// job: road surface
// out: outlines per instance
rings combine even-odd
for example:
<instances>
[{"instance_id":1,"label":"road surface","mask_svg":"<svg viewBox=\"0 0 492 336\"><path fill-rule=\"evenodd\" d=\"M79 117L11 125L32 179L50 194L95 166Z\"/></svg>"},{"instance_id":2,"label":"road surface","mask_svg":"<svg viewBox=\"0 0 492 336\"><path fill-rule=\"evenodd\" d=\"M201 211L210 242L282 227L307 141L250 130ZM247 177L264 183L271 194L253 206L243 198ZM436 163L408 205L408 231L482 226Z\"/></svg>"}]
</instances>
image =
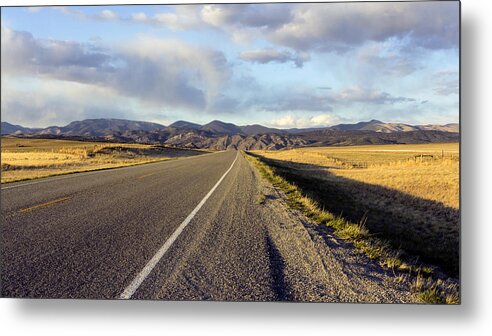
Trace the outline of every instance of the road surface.
<instances>
[{"instance_id":1,"label":"road surface","mask_svg":"<svg viewBox=\"0 0 492 336\"><path fill-rule=\"evenodd\" d=\"M367 261L342 242L331 246L302 224L303 219L284 206L277 191L270 189L238 151L225 151L176 160L104 171L61 176L2 185L1 264L1 293L3 297L114 299L218 300L263 301L281 300L310 301L337 301L405 302L410 300L409 292L389 282L392 277L379 268L363 264ZM266 202L257 202L260 194L266 195Z\"/></svg>"}]
</instances>

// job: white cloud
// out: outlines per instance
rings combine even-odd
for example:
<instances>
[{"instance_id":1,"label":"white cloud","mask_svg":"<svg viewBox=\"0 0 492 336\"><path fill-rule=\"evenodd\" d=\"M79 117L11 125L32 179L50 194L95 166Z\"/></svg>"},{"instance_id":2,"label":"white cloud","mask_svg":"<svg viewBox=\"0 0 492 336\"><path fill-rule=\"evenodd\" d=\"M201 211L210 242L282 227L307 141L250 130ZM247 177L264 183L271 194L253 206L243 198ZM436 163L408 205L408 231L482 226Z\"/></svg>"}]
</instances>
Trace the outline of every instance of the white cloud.
<instances>
[{"instance_id":1,"label":"white cloud","mask_svg":"<svg viewBox=\"0 0 492 336\"><path fill-rule=\"evenodd\" d=\"M97 86L78 83L47 79L12 78L8 77L6 81L9 85L3 85L1 98L2 120L32 127L44 127L54 125L63 125L75 120L80 120L90 118L138 118L137 114L141 112L135 100L121 96L111 89Z\"/></svg>"},{"instance_id":2,"label":"white cloud","mask_svg":"<svg viewBox=\"0 0 492 336\"><path fill-rule=\"evenodd\" d=\"M319 115L324 115L328 112L337 111L341 108L351 107L358 105L362 105L368 108L372 109L376 107L380 109L382 105L395 105L416 102L414 98L395 96L389 93L383 91L356 86L352 86L332 92L334 90L311 90L299 87L289 87L291 88L280 87L270 90L258 91L256 96L251 100L250 105L254 107L257 111L274 112L286 112L319 113Z\"/></svg>"},{"instance_id":3,"label":"white cloud","mask_svg":"<svg viewBox=\"0 0 492 336\"><path fill-rule=\"evenodd\" d=\"M271 48L267 48L265 49L261 49L246 51L240 53L240 58L245 61L254 62L264 64L274 62L278 63L282 63L293 62L298 68L302 67L304 63L309 59L309 55L302 53L295 54L285 50L281 51Z\"/></svg>"},{"instance_id":4,"label":"white cloud","mask_svg":"<svg viewBox=\"0 0 492 336\"><path fill-rule=\"evenodd\" d=\"M325 114L326 115L318 115L311 118L310 121L313 125L321 126L322 125L330 125L335 123L338 119L335 117L334 116Z\"/></svg>"},{"instance_id":5,"label":"white cloud","mask_svg":"<svg viewBox=\"0 0 492 336\"><path fill-rule=\"evenodd\" d=\"M43 7L26 7L26 10L31 13L36 13L42 10Z\"/></svg>"},{"instance_id":6,"label":"white cloud","mask_svg":"<svg viewBox=\"0 0 492 336\"><path fill-rule=\"evenodd\" d=\"M339 91L333 97L334 100L340 103L351 103L358 102L362 103L383 104L389 104L409 102L414 102L415 99L406 97L394 96L388 93L377 90L372 90L357 86L353 86Z\"/></svg>"},{"instance_id":7,"label":"white cloud","mask_svg":"<svg viewBox=\"0 0 492 336\"><path fill-rule=\"evenodd\" d=\"M291 112L296 111L327 112L332 111L333 98L329 95L313 93L308 90L303 90L299 88L278 88L272 91L268 91L257 98L258 100L256 105L259 110L270 112Z\"/></svg>"},{"instance_id":8,"label":"white cloud","mask_svg":"<svg viewBox=\"0 0 492 336\"><path fill-rule=\"evenodd\" d=\"M93 20L100 19L98 16L91 16L87 15L83 12L78 10L74 10L72 7L64 6L55 6L50 8L54 10L58 11L66 15L73 16L83 20L95 19Z\"/></svg>"},{"instance_id":9,"label":"white cloud","mask_svg":"<svg viewBox=\"0 0 492 336\"><path fill-rule=\"evenodd\" d=\"M199 28L205 25L200 16L200 7L196 5L181 5L179 6L175 6L173 11L160 12L151 17L148 16L144 13L135 13L131 15L131 19L136 22L149 24L157 26L163 26L173 30L182 30Z\"/></svg>"},{"instance_id":10,"label":"white cloud","mask_svg":"<svg viewBox=\"0 0 492 336\"><path fill-rule=\"evenodd\" d=\"M138 92L146 97L149 93L151 98L157 98L158 102L164 98L169 101L180 99L183 104L190 103L190 107L204 108L214 103L214 99L218 97L221 87L230 78L230 69L226 59L222 53L211 49L196 47L177 40L162 39L141 37L130 45L120 46L118 50L126 63L125 69L121 69L118 76L125 82L122 87L127 93Z\"/></svg>"},{"instance_id":11,"label":"white cloud","mask_svg":"<svg viewBox=\"0 0 492 336\"><path fill-rule=\"evenodd\" d=\"M119 18L117 14L113 11L109 10L104 10L99 13L99 17L104 20L115 20Z\"/></svg>"},{"instance_id":12,"label":"white cloud","mask_svg":"<svg viewBox=\"0 0 492 336\"><path fill-rule=\"evenodd\" d=\"M82 19L105 20L133 20L134 22L165 26L171 29L201 29L213 27L231 35L236 42L246 42L254 38L265 38L278 45L304 52L319 51L331 51L342 52L370 41L382 42L390 38L407 39L411 46L432 49L452 48L458 46L459 24L459 4L454 1L430 1L428 2L362 2L354 3L244 4L190 5L167 6L167 10L152 17L136 13L127 18L119 17L113 11L105 10L98 15L87 15L82 12L65 7L56 7L65 14L74 15Z\"/></svg>"},{"instance_id":13,"label":"white cloud","mask_svg":"<svg viewBox=\"0 0 492 336\"><path fill-rule=\"evenodd\" d=\"M200 12L179 13L181 6L176 7L176 12L167 12L162 15L162 23L174 29L178 26L197 28L214 27L228 33L238 43L248 42L255 38L264 38L280 46L292 48L301 52L320 51L331 51L342 52L370 41L382 42L391 38L408 39L408 43L414 47L422 47L430 49L457 47L459 30L458 7L457 2L417 2L399 3L384 2L380 3L321 3L299 4L220 4L195 6ZM187 16L193 13L193 25L185 24Z\"/></svg>"},{"instance_id":14,"label":"white cloud","mask_svg":"<svg viewBox=\"0 0 492 336\"><path fill-rule=\"evenodd\" d=\"M176 40L141 37L121 46L101 50L93 45L66 41L36 39L29 33L16 31L2 27L2 74L18 75L56 79L94 85L112 89L122 94L137 98L144 104L163 105L171 107L182 107L197 111L203 111L217 104L217 100L225 100L218 95L224 84L230 77L230 66L222 53L211 49L198 47Z\"/></svg>"},{"instance_id":15,"label":"white cloud","mask_svg":"<svg viewBox=\"0 0 492 336\"><path fill-rule=\"evenodd\" d=\"M302 116L286 115L275 119L271 121L270 125L274 127L285 128L303 128L320 127L324 127L332 125L338 122L339 118L333 115L327 114L319 114L321 115L309 116Z\"/></svg>"},{"instance_id":16,"label":"white cloud","mask_svg":"<svg viewBox=\"0 0 492 336\"><path fill-rule=\"evenodd\" d=\"M214 5L206 5L202 7L201 13L201 17L204 22L217 27L227 30L232 26L243 27L266 28L273 28L278 27L289 22L291 18L291 9L292 5L288 4L218 4Z\"/></svg>"},{"instance_id":17,"label":"white cloud","mask_svg":"<svg viewBox=\"0 0 492 336\"><path fill-rule=\"evenodd\" d=\"M444 70L438 71L433 74L432 79L433 82L436 83L436 87L434 89L434 94L441 96L447 96L457 94L459 94L459 72L447 69L446 69Z\"/></svg>"},{"instance_id":18,"label":"white cloud","mask_svg":"<svg viewBox=\"0 0 492 336\"><path fill-rule=\"evenodd\" d=\"M390 41L378 42L373 42L367 43L358 49L355 56L359 68L364 66L371 69L370 76L373 77L377 74L379 75L383 74L395 77L401 77L406 76L422 68L418 63L422 53L418 53L413 50L402 50L404 49L402 44L390 39Z\"/></svg>"},{"instance_id":19,"label":"white cloud","mask_svg":"<svg viewBox=\"0 0 492 336\"><path fill-rule=\"evenodd\" d=\"M181 23L180 18L177 14L173 13L159 13L154 16L154 21L159 24L166 26L172 29L178 29L182 27Z\"/></svg>"},{"instance_id":20,"label":"white cloud","mask_svg":"<svg viewBox=\"0 0 492 336\"><path fill-rule=\"evenodd\" d=\"M86 14L85 12L78 10L72 8L74 7L64 6L57 6L55 7L51 7L51 9L58 11L66 15L73 16L78 18L82 20L90 20L101 21L114 20L114 21L123 19L114 11L108 10L103 10L96 14Z\"/></svg>"},{"instance_id":21,"label":"white cloud","mask_svg":"<svg viewBox=\"0 0 492 336\"><path fill-rule=\"evenodd\" d=\"M234 16L232 12L227 10L226 7L214 5L204 5L201 12L201 16L204 22L208 23L214 26L218 26L219 27L229 23Z\"/></svg>"},{"instance_id":22,"label":"white cloud","mask_svg":"<svg viewBox=\"0 0 492 336\"><path fill-rule=\"evenodd\" d=\"M140 13L133 13L131 16L131 18L135 21L144 22L148 20L148 18L146 14L142 12L138 12Z\"/></svg>"},{"instance_id":23,"label":"white cloud","mask_svg":"<svg viewBox=\"0 0 492 336\"><path fill-rule=\"evenodd\" d=\"M459 4L455 2L417 2L395 3L388 2L370 3L359 2L351 3L302 4L295 7L292 12L293 18L290 22L267 32L271 40L279 44L305 51L310 50L340 51L349 48L360 45L367 41L384 41L390 38L409 38L410 45L433 49L457 47L459 30Z\"/></svg>"},{"instance_id":24,"label":"white cloud","mask_svg":"<svg viewBox=\"0 0 492 336\"><path fill-rule=\"evenodd\" d=\"M110 57L105 53L92 46L69 41L52 40L50 39L45 40L35 39L33 35L27 32L17 31L5 27L1 27L1 34L2 66L2 72L38 75L48 75L54 77L59 77L80 75L82 79L91 76L98 79L96 68L102 69ZM83 68L87 73L80 72Z\"/></svg>"}]
</instances>

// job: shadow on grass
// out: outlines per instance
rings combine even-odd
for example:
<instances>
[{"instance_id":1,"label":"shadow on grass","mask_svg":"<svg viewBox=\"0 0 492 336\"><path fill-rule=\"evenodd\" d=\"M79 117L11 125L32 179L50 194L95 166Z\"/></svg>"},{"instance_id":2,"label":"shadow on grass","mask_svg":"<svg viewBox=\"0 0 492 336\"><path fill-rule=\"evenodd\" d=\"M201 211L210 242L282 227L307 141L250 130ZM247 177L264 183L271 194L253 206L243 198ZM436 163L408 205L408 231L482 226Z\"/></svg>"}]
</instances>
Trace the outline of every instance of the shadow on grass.
<instances>
[{"instance_id":1,"label":"shadow on grass","mask_svg":"<svg viewBox=\"0 0 492 336\"><path fill-rule=\"evenodd\" d=\"M357 224L364 219L370 232L388 240L394 248L401 249L410 256L416 257L420 260L434 264L440 267L451 276L457 276L459 271L459 210L448 207L438 202L417 197L392 189L378 185L374 185L334 175L327 171L325 167L267 159L262 157L261 160L268 164L277 174L296 185L308 196L315 201L328 212L342 217L346 220Z\"/></svg>"}]
</instances>

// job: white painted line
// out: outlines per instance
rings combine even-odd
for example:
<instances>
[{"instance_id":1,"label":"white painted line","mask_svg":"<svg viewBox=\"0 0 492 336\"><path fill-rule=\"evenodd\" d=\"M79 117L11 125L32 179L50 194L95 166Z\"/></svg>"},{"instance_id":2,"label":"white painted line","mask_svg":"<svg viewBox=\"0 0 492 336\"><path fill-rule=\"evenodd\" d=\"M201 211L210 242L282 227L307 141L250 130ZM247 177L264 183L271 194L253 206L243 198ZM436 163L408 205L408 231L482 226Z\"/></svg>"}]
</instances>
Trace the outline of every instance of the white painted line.
<instances>
[{"instance_id":1,"label":"white painted line","mask_svg":"<svg viewBox=\"0 0 492 336\"><path fill-rule=\"evenodd\" d=\"M126 288L120 296L120 299L130 299L131 297L140 286L142 283L148 276L160 260L185 228L190 222L223 180L233 167L239 155L239 150L235 159L229 168L212 188L188 216L180 225L145 266L142 270Z\"/></svg>"},{"instance_id":2,"label":"white painted line","mask_svg":"<svg viewBox=\"0 0 492 336\"><path fill-rule=\"evenodd\" d=\"M197 158L202 156L220 153L222 153L222 151L218 152L215 152L199 155L181 158L148 163L144 164L139 164L131 166L111 168L93 171L85 172L73 173L69 174L59 177L50 177L42 178L38 180L31 182L19 184L12 185L0 188L0 190L5 190L25 186L55 181L71 178L91 175L99 173L105 173L119 171L127 169L135 168L169 162L181 161L187 159Z\"/></svg>"}]
</instances>

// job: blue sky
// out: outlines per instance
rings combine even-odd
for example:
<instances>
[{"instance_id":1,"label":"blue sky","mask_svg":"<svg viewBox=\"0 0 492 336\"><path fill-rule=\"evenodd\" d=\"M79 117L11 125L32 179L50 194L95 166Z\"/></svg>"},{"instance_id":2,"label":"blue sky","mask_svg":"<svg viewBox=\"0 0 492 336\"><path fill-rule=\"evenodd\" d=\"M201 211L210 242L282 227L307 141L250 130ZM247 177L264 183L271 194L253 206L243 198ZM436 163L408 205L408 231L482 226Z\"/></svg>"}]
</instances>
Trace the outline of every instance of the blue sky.
<instances>
[{"instance_id":1,"label":"blue sky","mask_svg":"<svg viewBox=\"0 0 492 336\"><path fill-rule=\"evenodd\" d=\"M71 121L89 118L119 118L150 121L167 124L180 119L201 123L217 119L242 125L257 123L281 128L326 126L334 124L374 119L415 124L459 122L459 6L458 2L410 2L404 3L349 3L144 6L20 7L2 8L1 121L30 126L64 125Z\"/></svg>"}]
</instances>

